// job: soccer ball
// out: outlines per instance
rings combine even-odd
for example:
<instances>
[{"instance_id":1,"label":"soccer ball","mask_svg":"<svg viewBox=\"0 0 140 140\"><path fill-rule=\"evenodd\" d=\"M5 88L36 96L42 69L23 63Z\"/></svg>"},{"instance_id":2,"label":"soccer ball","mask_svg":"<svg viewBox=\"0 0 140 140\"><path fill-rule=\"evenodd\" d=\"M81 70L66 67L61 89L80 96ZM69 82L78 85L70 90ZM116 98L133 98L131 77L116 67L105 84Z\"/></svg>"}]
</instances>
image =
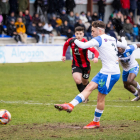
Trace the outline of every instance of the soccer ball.
<instances>
[{"instance_id":1,"label":"soccer ball","mask_svg":"<svg viewBox=\"0 0 140 140\"><path fill-rule=\"evenodd\" d=\"M0 124L5 124L9 123L10 120L11 122L11 116L10 112L4 109L0 110Z\"/></svg>"}]
</instances>

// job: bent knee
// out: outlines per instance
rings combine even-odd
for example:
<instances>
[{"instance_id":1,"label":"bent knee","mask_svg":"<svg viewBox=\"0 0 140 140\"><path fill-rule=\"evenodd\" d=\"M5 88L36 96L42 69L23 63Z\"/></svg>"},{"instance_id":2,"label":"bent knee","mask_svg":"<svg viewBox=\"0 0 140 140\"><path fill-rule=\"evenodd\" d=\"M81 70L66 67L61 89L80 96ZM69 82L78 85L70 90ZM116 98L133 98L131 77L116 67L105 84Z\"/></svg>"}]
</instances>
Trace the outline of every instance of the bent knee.
<instances>
[{"instance_id":1,"label":"bent knee","mask_svg":"<svg viewBox=\"0 0 140 140\"><path fill-rule=\"evenodd\" d=\"M127 80L128 85L129 83L130 85L133 81L133 79L129 78Z\"/></svg>"},{"instance_id":2,"label":"bent knee","mask_svg":"<svg viewBox=\"0 0 140 140\"><path fill-rule=\"evenodd\" d=\"M77 78L75 79L74 79L76 84L81 84L82 82L82 80L78 78Z\"/></svg>"}]
</instances>

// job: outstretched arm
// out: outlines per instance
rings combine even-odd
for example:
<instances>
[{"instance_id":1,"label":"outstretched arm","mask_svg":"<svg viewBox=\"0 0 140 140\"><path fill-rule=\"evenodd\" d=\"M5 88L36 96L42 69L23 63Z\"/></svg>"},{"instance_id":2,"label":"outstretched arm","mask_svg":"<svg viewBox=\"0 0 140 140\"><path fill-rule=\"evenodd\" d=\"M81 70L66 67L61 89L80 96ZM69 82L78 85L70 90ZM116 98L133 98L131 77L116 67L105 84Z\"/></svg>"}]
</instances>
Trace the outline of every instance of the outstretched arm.
<instances>
[{"instance_id":1,"label":"outstretched arm","mask_svg":"<svg viewBox=\"0 0 140 140\"><path fill-rule=\"evenodd\" d=\"M89 40L91 41L85 42L85 43L80 41L76 39L74 42L77 46L83 49L85 49L93 46L98 47L99 45L99 44L95 39Z\"/></svg>"},{"instance_id":2,"label":"outstretched arm","mask_svg":"<svg viewBox=\"0 0 140 140\"><path fill-rule=\"evenodd\" d=\"M125 49L127 48L127 43L125 39L125 37L121 37L121 41L123 42L117 41L117 47L119 47Z\"/></svg>"}]
</instances>

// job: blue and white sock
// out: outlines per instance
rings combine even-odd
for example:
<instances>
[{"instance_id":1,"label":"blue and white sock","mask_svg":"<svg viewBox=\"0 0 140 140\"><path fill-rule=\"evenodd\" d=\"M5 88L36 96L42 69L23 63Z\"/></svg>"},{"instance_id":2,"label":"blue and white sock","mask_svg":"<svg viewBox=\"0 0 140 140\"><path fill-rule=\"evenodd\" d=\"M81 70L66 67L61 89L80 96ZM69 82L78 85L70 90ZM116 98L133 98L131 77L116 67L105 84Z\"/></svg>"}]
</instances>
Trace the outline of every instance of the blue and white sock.
<instances>
[{"instance_id":1,"label":"blue and white sock","mask_svg":"<svg viewBox=\"0 0 140 140\"><path fill-rule=\"evenodd\" d=\"M84 101L85 99L85 98L81 93L77 95L70 103L74 106L75 106Z\"/></svg>"},{"instance_id":2,"label":"blue and white sock","mask_svg":"<svg viewBox=\"0 0 140 140\"><path fill-rule=\"evenodd\" d=\"M138 92L137 89L135 93L132 94L137 97L138 96Z\"/></svg>"},{"instance_id":3,"label":"blue and white sock","mask_svg":"<svg viewBox=\"0 0 140 140\"><path fill-rule=\"evenodd\" d=\"M138 82L137 83L137 87L138 91L140 88L140 86Z\"/></svg>"},{"instance_id":4,"label":"blue and white sock","mask_svg":"<svg viewBox=\"0 0 140 140\"><path fill-rule=\"evenodd\" d=\"M104 110L100 110L96 108L95 111L94 117L93 121L95 122L99 122L100 120L100 118Z\"/></svg>"}]
</instances>

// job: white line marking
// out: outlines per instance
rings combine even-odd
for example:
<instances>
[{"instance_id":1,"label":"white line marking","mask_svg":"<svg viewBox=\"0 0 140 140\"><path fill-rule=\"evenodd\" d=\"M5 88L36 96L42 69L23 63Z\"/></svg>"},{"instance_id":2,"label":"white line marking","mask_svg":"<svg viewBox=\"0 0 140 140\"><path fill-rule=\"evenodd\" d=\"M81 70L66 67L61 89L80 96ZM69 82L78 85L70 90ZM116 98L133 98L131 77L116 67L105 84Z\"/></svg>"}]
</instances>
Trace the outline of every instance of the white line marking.
<instances>
[{"instance_id":1,"label":"white line marking","mask_svg":"<svg viewBox=\"0 0 140 140\"><path fill-rule=\"evenodd\" d=\"M0 103L13 104L21 104L34 105L43 105L50 106L55 104L53 103L38 103L40 102L36 103L38 102L28 101L5 101L1 100ZM106 105L104 106L113 107L121 107L119 108L124 107L138 107L139 109L140 106L125 106L111 105ZM93 105L83 104L80 106L96 106L98 105ZM120 101L119 99L118 101ZM108 101L109 101L109 100L108 99ZM125 101L125 100L124 99L124 101ZM131 101L130 100L130 102L131 102Z\"/></svg>"}]
</instances>

